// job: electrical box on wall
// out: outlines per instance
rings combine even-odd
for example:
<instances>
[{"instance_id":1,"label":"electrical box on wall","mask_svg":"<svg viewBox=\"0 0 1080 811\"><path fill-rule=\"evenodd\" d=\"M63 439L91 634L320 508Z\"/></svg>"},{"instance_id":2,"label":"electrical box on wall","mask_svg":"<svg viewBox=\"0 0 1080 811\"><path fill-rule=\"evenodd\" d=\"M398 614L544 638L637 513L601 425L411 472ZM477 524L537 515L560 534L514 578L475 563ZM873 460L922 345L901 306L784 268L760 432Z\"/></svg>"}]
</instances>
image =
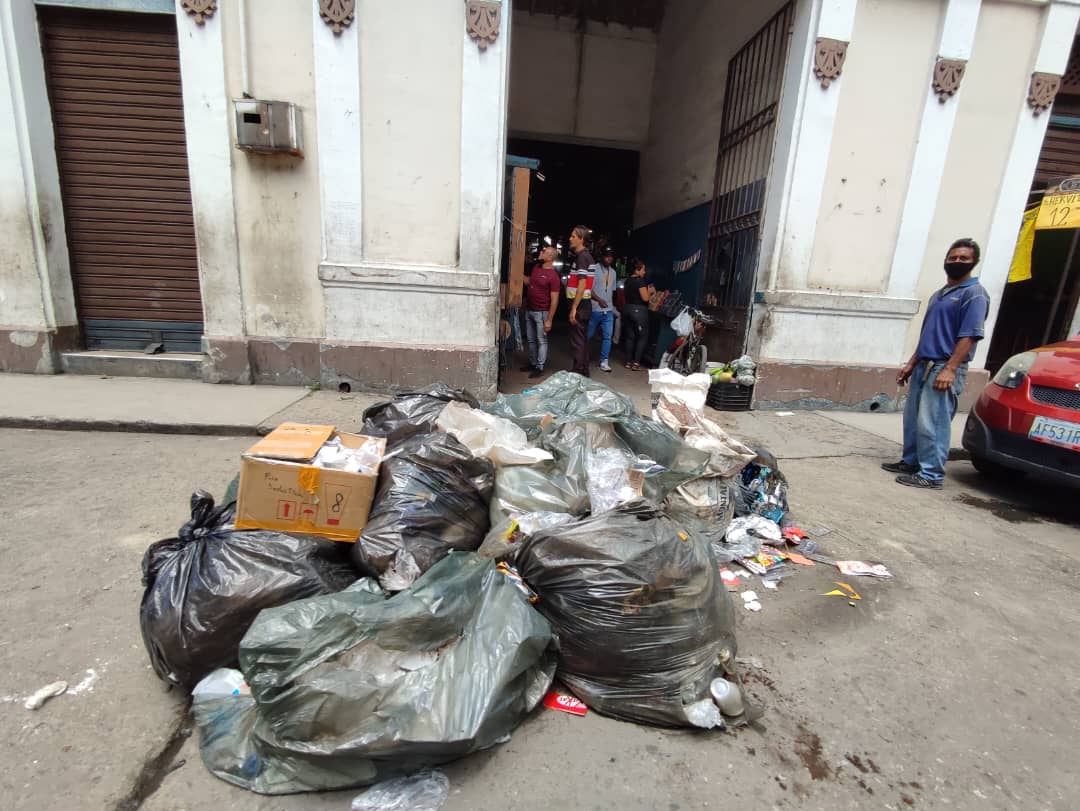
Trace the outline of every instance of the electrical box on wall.
<instances>
[{"instance_id":1,"label":"electrical box on wall","mask_svg":"<svg viewBox=\"0 0 1080 811\"><path fill-rule=\"evenodd\" d=\"M271 154L303 155L301 112L294 104L289 102L242 99L234 101L236 122L237 146L243 150Z\"/></svg>"}]
</instances>

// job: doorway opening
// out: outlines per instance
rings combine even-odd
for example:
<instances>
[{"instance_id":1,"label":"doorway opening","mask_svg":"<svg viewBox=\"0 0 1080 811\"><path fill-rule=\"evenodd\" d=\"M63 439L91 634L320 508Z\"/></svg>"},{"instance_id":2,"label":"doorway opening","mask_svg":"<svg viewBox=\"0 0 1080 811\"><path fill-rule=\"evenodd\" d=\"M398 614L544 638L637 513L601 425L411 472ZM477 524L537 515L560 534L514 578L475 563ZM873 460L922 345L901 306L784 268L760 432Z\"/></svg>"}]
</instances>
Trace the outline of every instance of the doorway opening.
<instances>
[{"instance_id":1,"label":"doorway opening","mask_svg":"<svg viewBox=\"0 0 1080 811\"><path fill-rule=\"evenodd\" d=\"M613 247L620 282L624 282L634 256L643 260L656 290L677 293L685 304L708 308L721 317L708 336L710 359L729 360L743 354L755 288L763 210L796 3L774 0L751 4L730 0L659 0L606 4L577 0L514 0L507 153L536 162L528 193L526 268L547 236L560 250L558 262L568 263L567 238L572 227L581 224L592 228L595 247ZM547 372L569 367L565 292L552 339ZM655 363L674 337L666 317L653 315L644 363ZM503 390L529 385L518 370L526 356L522 351L503 379ZM609 356L616 373L599 376L622 386L623 357L617 343ZM599 355L599 338L590 349L594 368ZM648 387L643 371L632 383Z\"/></svg>"}]
</instances>

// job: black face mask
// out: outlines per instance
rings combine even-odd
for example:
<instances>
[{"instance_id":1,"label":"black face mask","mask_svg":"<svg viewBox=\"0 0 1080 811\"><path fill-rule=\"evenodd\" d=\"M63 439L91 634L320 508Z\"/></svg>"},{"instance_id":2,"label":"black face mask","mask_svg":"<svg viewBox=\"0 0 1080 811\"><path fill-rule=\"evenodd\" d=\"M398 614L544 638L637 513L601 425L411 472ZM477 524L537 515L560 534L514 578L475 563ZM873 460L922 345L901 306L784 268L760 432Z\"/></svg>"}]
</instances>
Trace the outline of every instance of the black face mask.
<instances>
[{"instance_id":1,"label":"black face mask","mask_svg":"<svg viewBox=\"0 0 1080 811\"><path fill-rule=\"evenodd\" d=\"M945 271L949 278L954 280L962 278L971 272L974 267L974 263L962 262L945 262L944 267Z\"/></svg>"}]
</instances>

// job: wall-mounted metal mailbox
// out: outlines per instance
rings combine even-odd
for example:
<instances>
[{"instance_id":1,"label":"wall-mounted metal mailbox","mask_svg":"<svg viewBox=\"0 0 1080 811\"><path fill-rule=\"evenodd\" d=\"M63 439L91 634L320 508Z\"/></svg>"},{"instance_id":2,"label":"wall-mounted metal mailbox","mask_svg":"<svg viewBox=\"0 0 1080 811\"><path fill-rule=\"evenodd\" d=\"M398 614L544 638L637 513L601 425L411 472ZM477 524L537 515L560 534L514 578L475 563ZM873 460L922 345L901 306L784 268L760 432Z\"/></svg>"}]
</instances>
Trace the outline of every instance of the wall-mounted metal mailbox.
<instances>
[{"instance_id":1,"label":"wall-mounted metal mailbox","mask_svg":"<svg viewBox=\"0 0 1080 811\"><path fill-rule=\"evenodd\" d=\"M299 156L303 155L301 112L292 102L241 99L234 102L235 106L237 145L241 149L258 153L288 154Z\"/></svg>"}]
</instances>

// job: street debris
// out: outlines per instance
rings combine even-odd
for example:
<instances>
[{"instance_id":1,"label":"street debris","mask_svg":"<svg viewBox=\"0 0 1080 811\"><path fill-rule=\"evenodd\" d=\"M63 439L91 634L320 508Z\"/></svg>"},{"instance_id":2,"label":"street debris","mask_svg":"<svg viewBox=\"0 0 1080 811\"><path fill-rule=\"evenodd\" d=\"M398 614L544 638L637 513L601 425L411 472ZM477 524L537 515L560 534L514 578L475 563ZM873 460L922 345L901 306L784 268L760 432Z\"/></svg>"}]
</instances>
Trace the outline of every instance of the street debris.
<instances>
[{"instance_id":1,"label":"street debris","mask_svg":"<svg viewBox=\"0 0 1080 811\"><path fill-rule=\"evenodd\" d=\"M854 601L858 601L862 599L860 595L848 584L836 581L835 584L841 588L835 589L825 593L821 596L839 596Z\"/></svg>"},{"instance_id":2,"label":"street debris","mask_svg":"<svg viewBox=\"0 0 1080 811\"><path fill-rule=\"evenodd\" d=\"M737 658L735 605L759 613L764 603L749 579L761 578L762 595L805 568L826 563L847 576L893 577L884 564L830 558L819 546L829 527L804 530L791 520L787 480L772 452L740 443L703 414L711 378L652 372L653 419L641 416L630 398L588 378L561 371L528 390L483 405L467 392L436 385L368 408L360 435L337 432L332 426L283 425L244 456L271 472L290 464L287 480L260 483L275 498L234 525L237 503L218 506L201 490L192 496L192 518L174 538L153 544L145 553L141 626L152 665L161 678L191 691L202 760L217 778L259 793L278 794L372 786L353 800L353 810L439 809L447 798L450 783L440 772L420 771L503 743L537 705L581 717L590 710L621 720L659 726L720 730L749 724L763 713L744 690L738 667L761 667L760 660ZM757 375L751 360L741 357L729 372L752 385ZM839 582L826 595L861 601L852 586ZM349 534L333 523L335 506L352 512ZM239 487L241 504L253 483L247 466ZM340 475L361 477L356 490L335 483ZM90 669L75 690L91 689L96 673Z\"/></svg>"},{"instance_id":3,"label":"street debris","mask_svg":"<svg viewBox=\"0 0 1080 811\"><path fill-rule=\"evenodd\" d=\"M56 697L65 693L68 688L68 683L65 681L56 681L40 688L28 697L24 703L24 707L29 710L36 710L43 706L50 699Z\"/></svg>"},{"instance_id":4,"label":"street debris","mask_svg":"<svg viewBox=\"0 0 1080 811\"><path fill-rule=\"evenodd\" d=\"M884 565L880 564L868 564L862 561L837 561L836 566L842 574L850 576L867 576L879 578L892 578L892 575Z\"/></svg>"},{"instance_id":5,"label":"street debris","mask_svg":"<svg viewBox=\"0 0 1080 811\"><path fill-rule=\"evenodd\" d=\"M552 690L545 695L543 703L545 707L577 716L585 716L587 713L587 705L576 698L570 695Z\"/></svg>"},{"instance_id":6,"label":"street debris","mask_svg":"<svg viewBox=\"0 0 1080 811\"><path fill-rule=\"evenodd\" d=\"M442 772L434 770L425 770L406 777L391 778L375 785L353 799L350 811L438 811L445 803L449 795L450 780Z\"/></svg>"}]
</instances>

